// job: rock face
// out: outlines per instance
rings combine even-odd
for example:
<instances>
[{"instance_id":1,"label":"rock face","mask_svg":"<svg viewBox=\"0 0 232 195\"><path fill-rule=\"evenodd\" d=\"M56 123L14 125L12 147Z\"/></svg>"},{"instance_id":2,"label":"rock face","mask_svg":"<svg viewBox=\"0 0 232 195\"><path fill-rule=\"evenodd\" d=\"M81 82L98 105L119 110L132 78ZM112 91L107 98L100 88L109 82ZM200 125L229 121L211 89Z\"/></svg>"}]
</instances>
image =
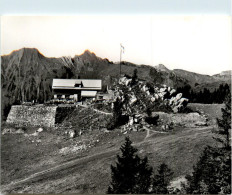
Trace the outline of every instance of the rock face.
<instances>
[{"instance_id":1,"label":"rock face","mask_svg":"<svg viewBox=\"0 0 232 195\"><path fill-rule=\"evenodd\" d=\"M73 108L68 107L68 108L64 107L52 106L43 106L45 105L37 106L13 105L15 106L12 106L9 114L6 121L7 123L14 124L21 126L40 126L51 127L58 123L62 122L69 112L75 108Z\"/></svg>"},{"instance_id":2,"label":"rock face","mask_svg":"<svg viewBox=\"0 0 232 195\"><path fill-rule=\"evenodd\" d=\"M147 104L151 103L154 104L163 104L175 113L179 113L182 112L187 105L189 100L186 98L182 97L182 93L180 93L176 94L176 90L171 88L170 86L163 85L162 87L152 86L153 90L151 90L151 86L148 86L145 82L141 81L137 82L134 87L130 86L131 82L132 79L125 76L120 78L117 87L116 85L115 95L115 99L118 98L122 100L125 104L129 101L129 108L127 105L127 110L131 111L131 107L138 102L143 105L140 105L146 109Z\"/></svg>"},{"instance_id":3,"label":"rock face","mask_svg":"<svg viewBox=\"0 0 232 195\"><path fill-rule=\"evenodd\" d=\"M132 84L131 81L132 79L127 77L126 75L120 78L118 83L115 86L114 94L114 98L113 102L120 101L122 105L122 114L129 116L129 120L127 124L122 128L122 132L125 133L129 130L130 131L140 131L151 127L157 125L157 121L159 117L159 114L153 115L151 111L159 111L176 113L180 113L184 110L188 103L188 99L183 97L181 93L176 94L176 90L171 88L170 86L164 85L160 87L156 86L152 86L153 84L142 81L137 81ZM164 131L172 129L173 125L170 120L169 123L171 124L165 124L162 128Z\"/></svg>"}]
</instances>

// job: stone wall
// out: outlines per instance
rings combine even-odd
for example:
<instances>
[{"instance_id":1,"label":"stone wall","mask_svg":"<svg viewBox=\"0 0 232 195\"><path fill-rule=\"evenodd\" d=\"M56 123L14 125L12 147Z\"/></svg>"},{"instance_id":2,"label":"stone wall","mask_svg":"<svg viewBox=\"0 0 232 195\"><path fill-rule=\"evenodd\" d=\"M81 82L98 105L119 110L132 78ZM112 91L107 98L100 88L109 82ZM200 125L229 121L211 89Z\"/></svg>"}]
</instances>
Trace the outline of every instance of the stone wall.
<instances>
[{"instance_id":1,"label":"stone wall","mask_svg":"<svg viewBox=\"0 0 232 195\"><path fill-rule=\"evenodd\" d=\"M193 127L202 126L206 126L207 124L207 119L205 116L201 115L200 114L195 112L191 113L179 113L175 114L171 113L170 114L162 112L152 112L152 116L159 115L159 120L157 120L163 124L171 124L171 123L175 126Z\"/></svg>"},{"instance_id":2,"label":"stone wall","mask_svg":"<svg viewBox=\"0 0 232 195\"><path fill-rule=\"evenodd\" d=\"M9 123L18 125L23 126L40 126L51 127L55 125L55 120L57 112L57 106L46 106L42 105L36 106L14 105L15 106L12 106L6 122Z\"/></svg>"}]
</instances>

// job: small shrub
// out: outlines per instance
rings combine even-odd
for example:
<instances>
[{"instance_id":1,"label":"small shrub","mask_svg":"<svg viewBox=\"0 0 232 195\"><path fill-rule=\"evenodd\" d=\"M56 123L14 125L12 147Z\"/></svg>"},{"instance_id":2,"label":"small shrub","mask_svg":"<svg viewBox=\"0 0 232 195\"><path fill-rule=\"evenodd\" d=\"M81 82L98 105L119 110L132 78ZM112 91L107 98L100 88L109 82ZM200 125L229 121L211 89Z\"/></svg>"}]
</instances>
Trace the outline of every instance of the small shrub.
<instances>
[{"instance_id":1,"label":"small shrub","mask_svg":"<svg viewBox=\"0 0 232 195\"><path fill-rule=\"evenodd\" d=\"M153 117L152 116L146 117L145 120L148 124L157 125L158 119L159 119L159 115Z\"/></svg>"},{"instance_id":2,"label":"small shrub","mask_svg":"<svg viewBox=\"0 0 232 195\"><path fill-rule=\"evenodd\" d=\"M121 115L119 118L119 126L124 125L127 123L128 123L129 119L129 116L127 115Z\"/></svg>"},{"instance_id":3,"label":"small shrub","mask_svg":"<svg viewBox=\"0 0 232 195\"><path fill-rule=\"evenodd\" d=\"M24 131L28 130L27 129L24 125L21 129Z\"/></svg>"},{"instance_id":4,"label":"small shrub","mask_svg":"<svg viewBox=\"0 0 232 195\"><path fill-rule=\"evenodd\" d=\"M152 113L152 109L149 105L146 110L147 115L150 117Z\"/></svg>"},{"instance_id":5,"label":"small shrub","mask_svg":"<svg viewBox=\"0 0 232 195\"><path fill-rule=\"evenodd\" d=\"M114 123L111 122L113 121L109 122L106 126L107 130L113 130L115 127Z\"/></svg>"}]
</instances>

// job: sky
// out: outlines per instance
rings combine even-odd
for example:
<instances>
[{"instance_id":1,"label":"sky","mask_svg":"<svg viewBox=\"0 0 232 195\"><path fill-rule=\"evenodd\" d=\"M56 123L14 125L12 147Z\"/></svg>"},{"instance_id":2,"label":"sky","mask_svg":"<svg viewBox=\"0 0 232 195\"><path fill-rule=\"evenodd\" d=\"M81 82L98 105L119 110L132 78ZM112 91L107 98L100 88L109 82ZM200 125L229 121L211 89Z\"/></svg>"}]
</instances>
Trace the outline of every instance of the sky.
<instances>
[{"instance_id":1,"label":"sky","mask_svg":"<svg viewBox=\"0 0 232 195\"><path fill-rule=\"evenodd\" d=\"M190 15L188 16L178 15L97 15L81 15L77 16L1 16L1 55L5 55L23 47L36 48L44 55L48 57L55 57L79 55L87 49L94 53L101 58L107 58L112 61L117 62L120 58L120 43L124 46L125 50L122 56L122 60L131 62L137 64L144 64L154 66L159 64L163 64L170 69L183 69L198 73L211 75L219 73L222 71L232 69L232 40L231 36L232 32L231 16L221 15Z\"/></svg>"}]
</instances>

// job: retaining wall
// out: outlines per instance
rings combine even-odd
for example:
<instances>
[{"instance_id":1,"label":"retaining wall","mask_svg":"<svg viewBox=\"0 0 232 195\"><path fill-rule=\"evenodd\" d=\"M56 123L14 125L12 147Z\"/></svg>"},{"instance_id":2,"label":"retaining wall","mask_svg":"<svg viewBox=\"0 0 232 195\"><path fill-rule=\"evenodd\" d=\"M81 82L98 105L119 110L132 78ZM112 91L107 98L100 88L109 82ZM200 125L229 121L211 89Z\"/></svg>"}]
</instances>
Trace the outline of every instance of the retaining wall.
<instances>
[{"instance_id":1,"label":"retaining wall","mask_svg":"<svg viewBox=\"0 0 232 195\"><path fill-rule=\"evenodd\" d=\"M191 113L179 113L175 114L171 113L170 114L162 112L154 112L151 114L155 115L159 114L159 121L163 123L164 124L168 124L172 123L176 126L194 127L199 126L206 126L207 124L207 118L204 116L200 115L200 114L195 112Z\"/></svg>"},{"instance_id":2,"label":"retaining wall","mask_svg":"<svg viewBox=\"0 0 232 195\"><path fill-rule=\"evenodd\" d=\"M71 112L74 108L70 107L66 107L50 106L41 105L33 106L19 105L16 105L12 106L9 114L6 121L8 123L17 125L22 126L39 126L52 127L57 123L61 123L66 116L67 116L69 112Z\"/></svg>"}]
</instances>

